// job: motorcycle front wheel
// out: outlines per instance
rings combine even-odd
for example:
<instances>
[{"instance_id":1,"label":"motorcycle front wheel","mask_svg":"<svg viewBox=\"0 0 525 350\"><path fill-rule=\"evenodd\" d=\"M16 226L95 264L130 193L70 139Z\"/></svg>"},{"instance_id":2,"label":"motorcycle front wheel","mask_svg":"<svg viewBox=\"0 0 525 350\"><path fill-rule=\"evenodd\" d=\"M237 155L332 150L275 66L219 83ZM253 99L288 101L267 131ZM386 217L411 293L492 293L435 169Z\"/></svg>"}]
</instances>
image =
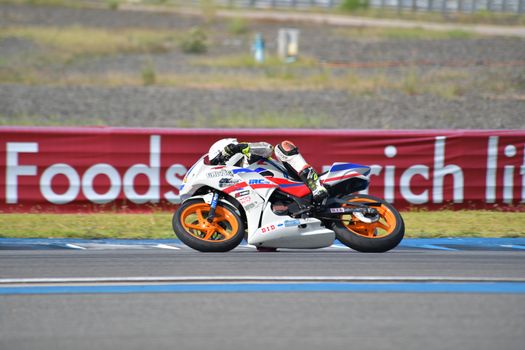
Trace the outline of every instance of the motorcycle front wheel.
<instances>
[{"instance_id":1,"label":"motorcycle front wheel","mask_svg":"<svg viewBox=\"0 0 525 350\"><path fill-rule=\"evenodd\" d=\"M378 219L370 220L373 222L365 222L351 214L342 214L338 221L334 221L331 228L336 234L337 239L344 244L353 249L362 252L385 252L394 248L400 243L403 238L405 229L404 221L398 211L390 204L384 200L370 195L352 195L341 198L348 202L342 206L352 207L351 203L369 203L374 202L380 205L371 207L377 210L379 217Z\"/></svg>"},{"instance_id":2,"label":"motorcycle front wheel","mask_svg":"<svg viewBox=\"0 0 525 350\"><path fill-rule=\"evenodd\" d=\"M214 219L210 222L206 219L211 209L210 205L199 199L193 199L185 202L180 206L174 215L172 221L173 229L178 238L185 244L194 249L203 252L225 252L233 249L240 244L244 236L245 227L242 220L233 207L223 203L219 203L216 208Z\"/></svg>"}]
</instances>

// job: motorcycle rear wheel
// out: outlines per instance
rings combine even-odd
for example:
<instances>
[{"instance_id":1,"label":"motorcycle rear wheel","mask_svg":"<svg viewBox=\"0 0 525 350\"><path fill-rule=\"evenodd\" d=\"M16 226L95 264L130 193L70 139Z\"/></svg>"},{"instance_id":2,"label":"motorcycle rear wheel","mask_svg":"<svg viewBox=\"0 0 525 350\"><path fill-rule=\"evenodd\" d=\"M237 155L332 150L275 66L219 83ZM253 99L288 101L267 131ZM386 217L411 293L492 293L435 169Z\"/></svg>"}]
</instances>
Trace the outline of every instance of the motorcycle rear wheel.
<instances>
[{"instance_id":1,"label":"motorcycle rear wheel","mask_svg":"<svg viewBox=\"0 0 525 350\"><path fill-rule=\"evenodd\" d=\"M185 202L180 206L174 215L172 221L173 229L178 238L185 244L194 249L203 252L225 252L233 249L240 244L244 236L245 227L242 220L233 207L221 202L217 205L214 218L212 222L208 222L207 217L211 208L210 205L199 199L194 199Z\"/></svg>"},{"instance_id":2,"label":"motorcycle rear wheel","mask_svg":"<svg viewBox=\"0 0 525 350\"><path fill-rule=\"evenodd\" d=\"M381 206L374 206L380 216L379 220L369 223L364 222L352 215L345 214L340 216L341 221L334 221L331 228L336 234L337 239L344 244L353 249L362 252L385 252L394 248L400 243L404 236L405 227L403 219L397 210L390 204L384 200L373 196L360 194L347 196L342 198L348 202L356 202L363 203L378 202Z\"/></svg>"}]
</instances>

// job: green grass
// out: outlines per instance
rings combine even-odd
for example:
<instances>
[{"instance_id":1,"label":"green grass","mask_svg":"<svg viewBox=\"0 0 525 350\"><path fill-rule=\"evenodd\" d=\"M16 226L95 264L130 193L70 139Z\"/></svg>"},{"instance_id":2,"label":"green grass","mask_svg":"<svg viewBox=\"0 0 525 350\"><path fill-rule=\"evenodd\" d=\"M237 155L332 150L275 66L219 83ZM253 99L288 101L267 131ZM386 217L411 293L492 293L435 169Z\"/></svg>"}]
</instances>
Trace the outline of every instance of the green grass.
<instances>
[{"instance_id":1,"label":"green grass","mask_svg":"<svg viewBox=\"0 0 525 350\"><path fill-rule=\"evenodd\" d=\"M155 213L151 214L8 214L0 215L0 237L39 238L84 238L88 239L113 238L143 239L148 238L174 238L171 227L171 214L163 213Z\"/></svg>"},{"instance_id":2,"label":"green grass","mask_svg":"<svg viewBox=\"0 0 525 350\"><path fill-rule=\"evenodd\" d=\"M0 215L0 237L23 238L73 238L96 239L105 238L150 239L175 238L171 227L171 213L157 212L149 214L5 214ZM464 211L437 211L433 212L419 211L402 212L406 226L406 237L420 238L433 237L525 237L525 212Z\"/></svg>"},{"instance_id":3,"label":"green grass","mask_svg":"<svg viewBox=\"0 0 525 350\"><path fill-rule=\"evenodd\" d=\"M0 29L0 40L8 38L19 38L29 40L39 45L50 58L66 62L78 57L133 53L155 53L166 52L174 47L178 38L173 32L156 30L140 29L108 29L90 28L74 26L66 28L50 27L26 26L28 27L9 27Z\"/></svg>"},{"instance_id":4,"label":"green grass","mask_svg":"<svg viewBox=\"0 0 525 350\"><path fill-rule=\"evenodd\" d=\"M460 236L485 237L525 237L525 212L472 211L411 211L402 213L407 227L407 233L409 237L437 237Z\"/></svg>"},{"instance_id":5,"label":"green grass","mask_svg":"<svg viewBox=\"0 0 525 350\"><path fill-rule=\"evenodd\" d=\"M250 115L243 113L234 112L226 114L221 114L210 112L211 117L209 116L196 117L191 120L184 120L179 123L178 127L197 128L207 127L210 128L328 128L337 126L334 120L328 116L319 115L315 116L307 115L301 112L295 112L284 111L280 112L266 112L254 115Z\"/></svg>"},{"instance_id":6,"label":"green grass","mask_svg":"<svg viewBox=\"0 0 525 350\"><path fill-rule=\"evenodd\" d=\"M508 75L494 74L490 81L478 82L473 74L460 68L440 68L426 71L417 67L399 67L399 74L389 75L378 70L373 71L348 68L344 74L339 70L335 75L329 66L310 57L301 56L298 61L290 64L283 63L275 56L269 55L265 63L259 64L248 54L227 55L214 57L207 55L189 58L192 65L215 68L212 73L199 73L183 72L158 74L150 61L136 72L123 73L111 72L100 74L73 73L68 71L68 64L77 60L88 60L94 57L119 54L145 54L152 55L177 49L185 34L171 31L130 28L112 30L96 28L77 27L59 28L30 26L26 27L9 27L0 29L0 41L12 37L25 39L35 44L34 53L17 57L9 56L0 58L0 83L65 86L83 85L94 86L136 86L151 85L206 89L281 90L313 90L332 89L346 91L353 95L376 95L385 90L392 90L411 95L430 94L449 100L461 98L468 91L499 97L523 96L525 86L516 73L510 80ZM346 28L334 30L341 35L370 38L438 39L461 37L472 38L471 34L456 31L438 32L416 29ZM515 71L523 77L523 69L517 67Z\"/></svg>"},{"instance_id":7,"label":"green grass","mask_svg":"<svg viewBox=\"0 0 525 350\"><path fill-rule=\"evenodd\" d=\"M447 100L455 100L460 99L469 92L482 95L488 98L524 99L525 87L521 80L525 74L525 70L516 67L512 76L503 69L494 69L490 77L481 80L472 72L459 68L442 68L426 72L416 67L400 68L395 76L378 70L364 74L357 69L346 69L346 73L334 74L330 68L320 66L305 72L300 68L289 65L261 67L251 72L241 71L202 73L168 73L158 74L153 64L146 62L142 68L135 73L111 72L100 74L69 73L61 70L57 71L51 68L0 64L0 83L10 83L30 85L63 86L106 86L113 87L150 85L196 89L233 89L257 91L290 91L331 89L345 91L354 96L372 96L379 95L384 91L396 91L410 96L419 95L431 95ZM0 125L2 120L0 115Z\"/></svg>"},{"instance_id":8,"label":"green grass","mask_svg":"<svg viewBox=\"0 0 525 350\"><path fill-rule=\"evenodd\" d=\"M23 38L31 40L41 45L49 47L62 52L73 54L83 54L98 55L118 53L164 52L173 46L172 43L177 38L173 32L145 29L138 29L134 28L126 29L108 29L90 28L74 26L66 28L50 27L41 27L32 26L28 27L14 27L2 28L0 31L0 39L11 37Z\"/></svg>"},{"instance_id":9,"label":"green grass","mask_svg":"<svg viewBox=\"0 0 525 350\"><path fill-rule=\"evenodd\" d=\"M241 35L245 34L249 32L249 25L247 20L241 17L237 17L230 20L229 21L227 25L228 29L229 32L236 35Z\"/></svg>"}]
</instances>

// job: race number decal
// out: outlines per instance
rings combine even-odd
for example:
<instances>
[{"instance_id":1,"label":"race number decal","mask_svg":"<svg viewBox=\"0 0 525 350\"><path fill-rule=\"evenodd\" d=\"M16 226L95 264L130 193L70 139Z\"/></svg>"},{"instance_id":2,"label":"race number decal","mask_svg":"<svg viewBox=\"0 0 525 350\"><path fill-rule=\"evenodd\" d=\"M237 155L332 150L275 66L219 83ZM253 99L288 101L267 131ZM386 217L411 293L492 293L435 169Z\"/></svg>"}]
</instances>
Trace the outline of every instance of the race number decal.
<instances>
[{"instance_id":1,"label":"race number decal","mask_svg":"<svg viewBox=\"0 0 525 350\"><path fill-rule=\"evenodd\" d=\"M261 228L261 232L263 233L267 233L275 230L276 229L275 225L269 225L269 226Z\"/></svg>"}]
</instances>

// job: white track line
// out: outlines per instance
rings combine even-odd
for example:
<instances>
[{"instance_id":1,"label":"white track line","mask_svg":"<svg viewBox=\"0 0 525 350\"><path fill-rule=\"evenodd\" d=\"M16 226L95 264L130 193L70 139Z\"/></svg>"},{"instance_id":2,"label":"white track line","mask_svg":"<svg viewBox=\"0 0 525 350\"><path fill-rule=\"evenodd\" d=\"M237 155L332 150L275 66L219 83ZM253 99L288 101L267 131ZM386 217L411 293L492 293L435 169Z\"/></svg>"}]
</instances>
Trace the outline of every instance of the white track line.
<instances>
[{"instance_id":1,"label":"white track line","mask_svg":"<svg viewBox=\"0 0 525 350\"><path fill-rule=\"evenodd\" d=\"M176 250L180 250L181 248L175 246L164 244L158 244L154 246L155 248L166 249Z\"/></svg>"},{"instance_id":2,"label":"white track line","mask_svg":"<svg viewBox=\"0 0 525 350\"><path fill-rule=\"evenodd\" d=\"M525 282L525 278L517 277L459 277L437 276L164 276L160 277L83 277L61 278L6 278L0 279L0 284L44 284L89 283L156 283L160 282L183 283L264 283L277 282L281 283L290 282L294 283L303 282Z\"/></svg>"},{"instance_id":3,"label":"white track line","mask_svg":"<svg viewBox=\"0 0 525 350\"><path fill-rule=\"evenodd\" d=\"M86 250L87 248L80 246L68 243L68 244L65 245L70 248L82 250Z\"/></svg>"}]
</instances>

